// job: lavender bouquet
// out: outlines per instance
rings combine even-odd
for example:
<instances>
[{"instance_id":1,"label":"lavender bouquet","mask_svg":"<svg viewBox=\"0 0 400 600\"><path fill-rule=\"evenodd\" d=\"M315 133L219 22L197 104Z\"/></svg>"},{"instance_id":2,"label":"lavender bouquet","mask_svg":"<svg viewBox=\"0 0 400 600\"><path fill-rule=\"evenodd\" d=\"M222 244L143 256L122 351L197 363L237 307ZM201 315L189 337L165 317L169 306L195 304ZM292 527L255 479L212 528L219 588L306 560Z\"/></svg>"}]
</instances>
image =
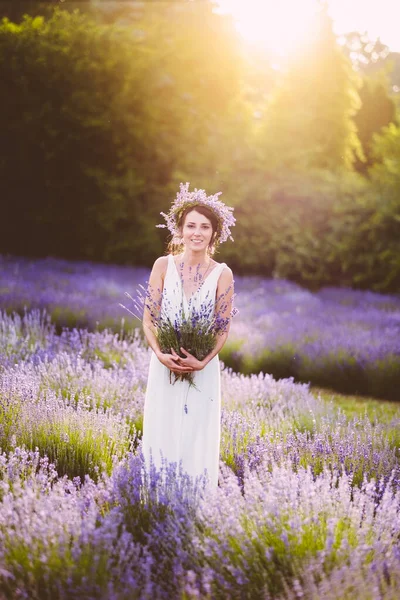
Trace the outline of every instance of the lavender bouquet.
<instances>
[{"instance_id":1,"label":"lavender bouquet","mask_svg":"<svg viewBox=\"0 0 400 600\"><path fill-rule=\"evenodd\" d=\"M166 320L160 319L157 329L157 338L162 352L170 353L172 347L177 354L183 358L186 356L179 349L183 347L200 361L204 359L214 348L216 344L218 334L225 333L229 320L216 316L209 320L202 314L202 310L192 310L186 315L182 309L181 318L173 323L167 318ZM178 373L170 372L170 383L174 383L178 380L187 380L190 385L194 385L194 372ZM172 376L174 376L174 382L171 381Z\"/></svg>"},{"instance_id":2,"label":"lavender bouquet","mask_svg":"<svg viewBox=\"0 0 400 600\"><path fill-rule=\"evenodd\" d=\"M169 299L163 296L161 292L155 293L149 286L146 290L143 286L139 286L140 289L136 300L126 292L125 293L133 302L135 309L134 313L121 304L121 306L138 319L146 307L151 317L151 322L154 327L160 349L164 353L171 353L171 347L181 358L186 357L181 351L181 346L201 361L215 348L218 337L226 332L231 318L237 311L235 309L228 311L228 303L227 298L230 288L229 288L215 300L207 295L205 299L198 307L190 301L186 312L182 302L180 308L174 310ZM177 381L188 381L190 386L194 386L194 372L182 373L177 373L170 371L170 381L173 385ZM214 311L214 307L218 307L218 311ZM228 313L227 317L221 316Z\"/></svg>"}]
</instances>

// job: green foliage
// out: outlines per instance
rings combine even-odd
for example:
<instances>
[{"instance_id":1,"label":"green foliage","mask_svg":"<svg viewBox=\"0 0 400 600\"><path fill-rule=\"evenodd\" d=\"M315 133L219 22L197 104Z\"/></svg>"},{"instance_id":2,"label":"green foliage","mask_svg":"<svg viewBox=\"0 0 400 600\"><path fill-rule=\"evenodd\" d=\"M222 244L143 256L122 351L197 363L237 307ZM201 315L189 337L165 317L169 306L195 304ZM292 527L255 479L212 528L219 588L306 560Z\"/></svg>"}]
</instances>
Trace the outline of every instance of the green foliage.
<instances>
[{"instance_id":1,"label":"green foliage","mask_svg":"<svg viewBox=\"0 0 400 600\"><path fill-rule=\"evenodd\" d=\"M108 582L108 571L107 567L110 559L109 554L105 548L96 546L96 552L93 552L93 545L89 542L83 544L80 552L74 551L72 542L74 535L65 527L65 537L71 540L70 544L57 540L45 540L35 539L33 548L31 539L23 540L20 536L16 536L13 530L9 529L3 532L3 545L7 568L11 572L15 569L18 573L17 585L14 576L4 578L2 582L2 591L7 599L18 597L19 590L24 584L30 591L29 597L33 600L53 600L60 597L60 582L65 580L66 587L75 589L92 576L95 578L94 595L100 586L105 588ZM67 600L73 600L77 597L74 592L61 596Z\"/></svg>"},{"instance_id":2,"label":"green foliage","mask_svg":"<svg viewBox=\"0 0 400 600\"><path fill-rule=\"evenodd\" d=\"M56 9L50 20L26 15L19 26L4 19L0 28L0 124L2 131L2 159L0 171L10 209L9 220L0 227L1 249L17 253L55 254L74 258L129 259L142 264L152 262L155 254L162 252L161 238L153 228L159 213L175 192L175 183L171 183L180 157L190 157L194 139L200 148L217 119L221 119L235 92L239 62L233 59L233 30L205 4L197 9L182 11L171 5L155 20L145 11L139 23L129 26L99 24L92 18L76 10L70 13ZM33 248L26 247L27 235L36 237ZM199 16L209 36L197 27Z\"/></svg>"},{"instance_id":3,"label":"green foliage","mask_svg":"<svg viewBox=\"0 0 400 600\"><path fill-rule=\"evenodd\" d=\"M400 417L400 405L396 402L386 401L382 399L378 400L369 396L364 396L344 395L332 390L315 386L311 386L311 392L326 402L332 403L345 414L347 418L350 418L367 416L371 422L389 423L393 422L395 425L395 431L398 432L397 422Z\"/></svg>"},{"instance_id":4,"label":"green foliage","mask_svg":"<svg viewBox=\"0 0 400 600\"><path fill-rule=\"evenodd\" d=\"M288 172L286 170L327 169L332 171L351 167L356 156L362 157L361 148L356 132L353 117L360 104L357 88L359 83L350 63L341 50L333 33L331 20L323 9L316 17L313 35L291 58L280 83L276 88L265 112L265 124L260 133L263 139L265 147L264 163L267 170Z\"/></svg>"},{"instance_id":5,"label":"green foliage","mask_svg":"<svg viewBox=\"0 0 400 600\"><path fill-rule=\"evenodd\" d=\"M99 473L106 472L111 473L115 456L120 458L129 450L129 439L115 440L105 432L99 432L88 427L84 433L78 429L71 418L70 423L60 422L50 424L44 423L30 431L23 431L19 437L17 443L33 450L38 447L43 455L48 456L49 460L55 464L59 476L66 474L71 478L78 476L84 481L85 475L89 474L93 479L97 480ZM79 414L76 419L83 418Z\"/></svg>"},{"instance_id":6,"label":"green foliage","mask_svg":"<svg viewBox=\"0 0 400 600\"><path fill-rule=\"evenodd\" d=\"M104 427L104 418L102 428L96 423L96 415L66 407L62 409L54 410L52 419L44 420L39 417L40 410L33 405L29 407L24 406L21 401L14 399L10 402L1 397L0 420L0 446L3 451L10 451L17 445L32 450L39 448L41 455L48 457L49 461L55 464L59 475L67 474L71 478L78 476L83 480L88 473L94 480L104 471L111 473L115 458L120 458L129 450L136 435L135 425L131 423L121 423L118 430L108 432ZM101 409L97 412L101 415Z\"/></svg>"},{"instance_id":7,"label":"green foliage","mask_svg":"<svg viewBox=\"0 0 400 600\"><path fill-rule=\"evenodd\" d=\"M395 121L396 115L396 105L394 99L388 95L388 85L387 76L380 74L379 76L371 77L364 77L362 86L359 92L361 101L361 106L354 119L362 146L366 161L358 163L357 167L360 172L364 172L373 165L372 148L372 142L374 134L381 132L382 128Z\"/></svg>"},{"instance_id":8,"label":"green foliage","mask_svg":"<svg viewBox=\"0 0 400 600\"><path fill-rule=\"evenodd\" d=\"M392 98L383 75L358 76L347 58L357 44L360 62L379 58L380 69L389 60L386 47L352 32L341 47L333 33L331 22L323 9L316 16L314 33L278 73L272 68L271 61L240 44L231 19L214 13L211 2L165 3L117 4L108 10L83 3L78 9L62 10L39 6L17 24L5 18L0 25L0 173L9 215L0 222L0 252L35 256L54 255L68 258L148 265L164 251L166 234L154 228L183 180L211 191L223 191L222 199L235 207L237 223L234 233L235 243L222 246L220 256L238 273L286 277L313 288L323 285L348 285L388 292L400 290L399 235L399 137ZM79 323L84 315L56 314L57 320L70 324Z\"/></svg>"},{"instance_id":9,"label":"green foliage","mask_svg":"<svg viewBox=\"0 0 400 600\"><path fill-rule=\"evenodd\" d=\"M36 252L41 251L44 241L47 248L56 253L69 245L69 255L76 255L76 245L80 246L86 255L93 256L97 250L87 234L89 222L97 228L100 243L105 241L108 229L121 211L120 199L106 194L100 189L98 175L103 167L111 175L117 175L111 156L117 151L107 138L106 133L111 121L109 101L116 89L121 87L119 73L123 76L122 68L115 57L103 62L102 69L98 69L101 37L106 50L116 33L97 27L79 14L71 14L60 12L55 13L50 21L26 16L18 27L4 19L0 34L2 83L10 90L1 94L2 143L7 150L7 158L1 165L2 179L7 191L11 213L8 228L1 232L3 243L8 242L11 250L20 251L24 249L29 228L37 235ZM101 205L109 211L108 223L101 219ZM23 171L24 178L17 177Z\"/></svg>"},{"instance_id":10,"label":"green foliage","mask_svg":"<svg viewBox=\"0 0 400 600\"><path fill-rule=\"evenodd\" d=\"M368 288L383 292L400 290L400 174L398 166L400 159L400 128L392 124L383 129L382 135L375 135L372 150L375 163L369 172L370 179L368 188L355 200L343 202L335 226L340 243L337 254L342 266L344 277L356 287Z\"/></svg>"},{"instance_id":11,"label":"green foliage","mask_svg":"<svg viewBox=\"0 0 400 600\"><path fill-rule=\"evenodd\" d=\"M353 355L343 352L342 354L334 353L325 357L319 364L307 357L300 348L292 344L286 344L272 350L267 348L255 354L246 354L232 346L224 349L223 360L225 365L237 371L247 375L262 372L271 374L276 379L285 378L293 376L296 381L308 383L312 381L314 385L331 388L346 394L356 393L395 401L399 401L400 369L400 360L398 356L393 355L364 367L355 363Z\"/></svg>"}]
</instances>

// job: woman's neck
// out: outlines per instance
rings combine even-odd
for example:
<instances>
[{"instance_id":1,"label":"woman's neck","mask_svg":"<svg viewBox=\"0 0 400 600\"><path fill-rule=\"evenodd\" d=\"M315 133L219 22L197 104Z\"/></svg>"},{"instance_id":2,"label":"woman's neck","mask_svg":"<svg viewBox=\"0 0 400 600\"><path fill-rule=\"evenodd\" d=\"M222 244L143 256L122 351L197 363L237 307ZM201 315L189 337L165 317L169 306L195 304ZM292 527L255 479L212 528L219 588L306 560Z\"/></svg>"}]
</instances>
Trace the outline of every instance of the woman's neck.
<instances>
[{"instance_id":1,"label":"woman's neck","mask_svg":"<svg viewBox=\"0 0 400 600\"><path fill-rule=\"evenodd\" d=\"M191 250L185 249L181 257L182 262L187 265L192 267L199 265L208 265L212 259L208 255L206 250L197 252Z\"/></svg>"}]
</instances>

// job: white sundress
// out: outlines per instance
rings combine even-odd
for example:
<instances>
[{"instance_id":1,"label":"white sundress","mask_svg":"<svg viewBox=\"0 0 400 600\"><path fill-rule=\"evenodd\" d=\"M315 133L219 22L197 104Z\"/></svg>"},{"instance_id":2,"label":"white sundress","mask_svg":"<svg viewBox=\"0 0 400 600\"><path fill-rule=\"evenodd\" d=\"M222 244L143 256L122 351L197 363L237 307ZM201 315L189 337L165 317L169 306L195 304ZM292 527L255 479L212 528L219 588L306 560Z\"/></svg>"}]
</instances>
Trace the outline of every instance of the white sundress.
<instances>
[{"instance_id":1,"label":"white sundress","mask_svg":"<svg viewBox=\"0 0 400 600\"><path fill-rule=\"evenodd\" d=\"M146 464L149 468L151 458L157 468L161 467L162 459L179 464L181 460L183 470L193 477L203 475L205 470L210 485L218 486L220 436L221 396L220 383L220 367L218 355L211 360L203 370L194 372L194 388L186 381L170 382L170 371L157 358L152 351L145 398L142 448ZM226 265L222 263L214 267L210 274L205 278L199 288L188 301L183 290L183 286L173 256L169 255L163 293L162 308L173 322L176 314L180 312L182 304L186 314L191 306L198 307L212 297L215 302L218 279Z\"/></svg>"}]
</instances>

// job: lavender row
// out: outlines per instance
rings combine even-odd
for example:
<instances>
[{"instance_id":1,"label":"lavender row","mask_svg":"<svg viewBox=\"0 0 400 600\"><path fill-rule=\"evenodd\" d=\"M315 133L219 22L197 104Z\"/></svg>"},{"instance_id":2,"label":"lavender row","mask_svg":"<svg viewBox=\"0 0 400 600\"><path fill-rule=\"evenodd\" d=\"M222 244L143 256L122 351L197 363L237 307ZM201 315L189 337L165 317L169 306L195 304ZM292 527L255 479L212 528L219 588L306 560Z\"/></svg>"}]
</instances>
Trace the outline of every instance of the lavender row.
<instances>
[{"instance_id":1,"label":"lavender row","mask_svg":"<svg viewBox=\"0 0 400 600\"><path fill-rule=\"evenodd\" d=\"M287 282L265 281L254 278L245 278L238 282L237 289L241 304L241 319L233 330L226 353L226 362L245 373L263 371L270 372L278 377L293 376L300 381L309 381L345 392L379 396L400 401L399 389L400 381L400 297L342 289L324 289L317 293L312 293Z\"/></svg>"},{"instance_id":2,"label":"lavender row","mask_svg":"<svg viewBox=\"0 0 400 600\"><path fill-rule=\"evenodd\" d=\"M17 449L8 456L1 455L0 516L0 587L7 596L42 600L62 598L107 598L111 600L166 598L272 598L281 600L304 597L312 599L363 598L388 600L396 598L400 581L400 557L397 539L400 533L399 507L400 495L388 486L379 497L374 482L366 483L359 489L352 488L351 476L323 471L317 477L304 467L295 472L285 464L255 471L245 468L242 486L227 466L221 464L220 487L210 493L178 473L175 465L167 465L163 474L144 475L140 456L128 455L114 470L113 474L96 483L88 478L82 483L58 477L51 465L38 454Z\"/></svg>"},{"instance_id":3,"label":"lavender row","mask_svg":"<svg viewBox=\"0 0 400 600\"><path fill-rule=\"evenodd\" d=\"M309 381L343 391L368 394L398 400L400 385L400 297L367 292L328 288L312 293L290 282L279 280L265 280L254 277L236 277L237 306L240 312L233 322L229 342L221 355L226 363L235 369L245 373L269 372L277 378L293 376L298 381ZM149 272L145 269L94 264L89 262L75 263L57 259L30 260L21 258L1 257L0 262L0 307L10 312L17 309L22 315L24 308L45 308L60 330L62 326L88 327L92 330L109 328L116 332L127 331L139 325L120 307L120 301L125 302L125 291L134 296L139 285L146 282Z\"/></svg>"}]
</instances>

